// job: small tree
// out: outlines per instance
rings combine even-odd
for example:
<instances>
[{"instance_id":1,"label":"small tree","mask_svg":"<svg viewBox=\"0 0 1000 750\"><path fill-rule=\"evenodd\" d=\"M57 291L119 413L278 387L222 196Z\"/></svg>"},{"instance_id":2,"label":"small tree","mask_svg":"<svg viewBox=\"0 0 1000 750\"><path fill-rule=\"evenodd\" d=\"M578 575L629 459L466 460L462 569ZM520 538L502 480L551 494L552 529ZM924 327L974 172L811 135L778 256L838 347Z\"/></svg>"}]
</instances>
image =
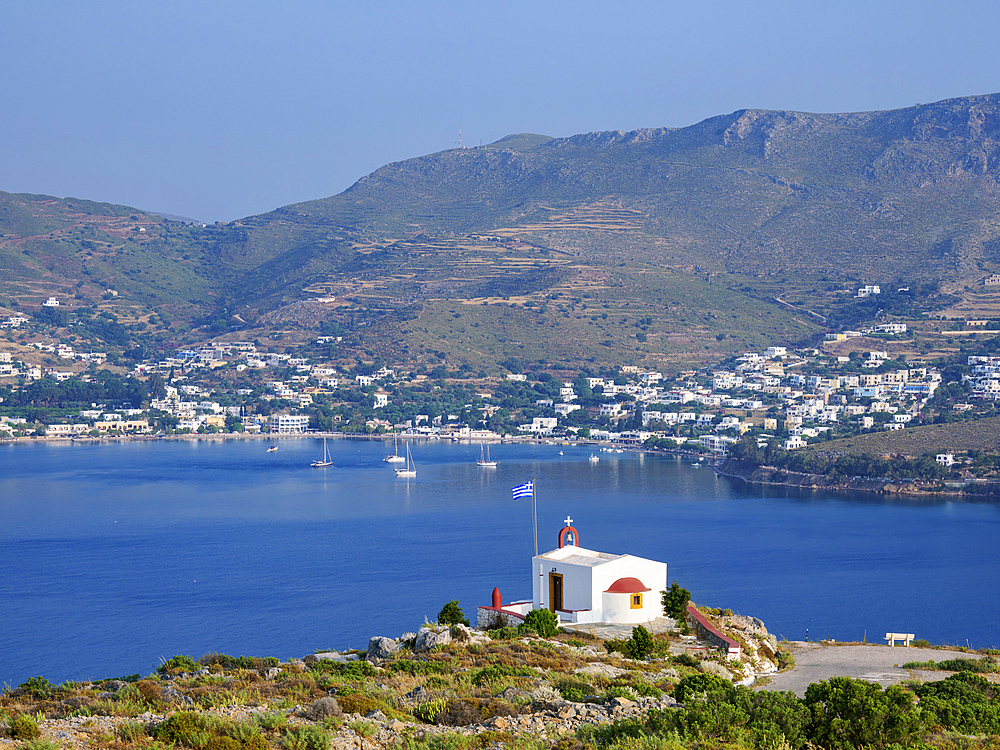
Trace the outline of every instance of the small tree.
<instances>
[{"instance_id":1,"label":"small tree","mask_svg":"<svg viewBox=\"0 0 1000 750\"><path fill-rule=\"evenodd\" d=\"M680 587L675 580L670 588L661 592L661 601L664 614L676 620L684 620L686 609L690 600L691 596L689 591Z\"/></svg>"},{"instance_id":2,"label":"small tree","mask_svg":"<svg viewBox=\"0 0 1000 750\"><path fill-rule=\"evenodd\" d=\"M471 624L460 607L458 600L451 600L442 608L437 617L437 623L444 625L456 625L461 624L467 626Z\"/></svg>"},{"instance_id":3,"label":"small tree","mask_svg":"<svg viewBox=\"0 0 1000 750\"><path fill-rule=\"evenodd\" d=\"M547 609L534 609L527 614L521 628L525 630L535 631L539 636L545 638L554 636L559 632L558 622L555 614Z\"/></svg>"},{"instance_id":4,"label":"small tree","mask_svg":"<svg viewBox=\"0 0 1000 750\"><path fill-rule=\"evenodd\" d=\"M642 625L638 625L633 628L631 637L627 644L627 654L630 658L638 660L647 658L651 655L653 648L653 639L650 633Z\"/></svg>"}]
</instances>

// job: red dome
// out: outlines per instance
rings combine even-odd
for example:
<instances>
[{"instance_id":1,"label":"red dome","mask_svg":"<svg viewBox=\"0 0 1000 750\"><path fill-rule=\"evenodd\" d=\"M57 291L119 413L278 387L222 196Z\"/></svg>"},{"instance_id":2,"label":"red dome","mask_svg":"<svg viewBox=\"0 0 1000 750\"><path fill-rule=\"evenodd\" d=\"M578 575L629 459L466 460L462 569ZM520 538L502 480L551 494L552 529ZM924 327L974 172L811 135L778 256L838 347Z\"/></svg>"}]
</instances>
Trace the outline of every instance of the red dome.
<instances>
[{"instance_id":1,"label":"red dome","mask_svg":"<svg viewBox=\"0 0 1000 750\"><path fill-rule=\"evenodd\" d=\"M642 583L639 579L632 577L624 577L615 581L604 593L625 593L630 594L634 593L647 592L651 590Z\"/></svg>"}]
</instances>

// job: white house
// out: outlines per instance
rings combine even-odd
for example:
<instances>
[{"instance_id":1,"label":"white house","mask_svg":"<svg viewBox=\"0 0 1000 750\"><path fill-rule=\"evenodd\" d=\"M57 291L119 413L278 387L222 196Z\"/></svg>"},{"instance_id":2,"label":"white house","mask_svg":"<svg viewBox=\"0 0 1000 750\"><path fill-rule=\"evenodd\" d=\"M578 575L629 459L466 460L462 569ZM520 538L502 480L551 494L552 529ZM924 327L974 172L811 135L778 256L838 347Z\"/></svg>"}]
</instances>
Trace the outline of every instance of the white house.
<instances>
[{"instance_id":1,"label":"white house","mask_svg":"<svg viewBox=\"0 0 1000 750\"><path fill-rule=\"evenodd\" d=\"M494 593L494 606L479 608L479 620L484 622L497 615L507 615L519 619L533 609L547 608L555 613L561 622L584 623L633 624L647 623L662 615L661 592L667 588L667 564L625 554L613 554L594 551L579 546L580 534L568 517L558 535L558 548L532 557L533 600L499 605L499 593Z\"/></svg>"},{"instance_id":2,"label":"white house","mask_svg":"<svg viewBox=\"0 0 1000 750\"><path fill-rule=\"evenodd\" d=\"M304 415L275 414L271 416L270 428L270 432L280 434L303 433L308 429L309 417Z\"/></svg>"}]
</instances>

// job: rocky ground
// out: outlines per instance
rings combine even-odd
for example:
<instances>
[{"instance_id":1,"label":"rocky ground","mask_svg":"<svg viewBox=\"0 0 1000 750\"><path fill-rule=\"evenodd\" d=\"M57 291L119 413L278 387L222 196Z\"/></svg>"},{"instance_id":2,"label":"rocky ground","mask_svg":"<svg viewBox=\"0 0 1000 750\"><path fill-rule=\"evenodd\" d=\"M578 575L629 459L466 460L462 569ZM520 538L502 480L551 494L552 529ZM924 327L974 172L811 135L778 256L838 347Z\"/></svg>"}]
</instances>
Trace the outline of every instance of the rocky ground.
<instances>
[{"instance_id":1,"label":"rocky ground","mask_svg":"<svg viewBox=\"0 0 1000 750\"><path fill-rule=\"evenodd\" d=\"M210 718L222 744L211 744L204 733L196 740L167 740L199 750L319 750L294 733L311 729L322 747L367 750L389 748L443 735L455 735L455 749L481 747L523 736L548 745L575 735L585 725L604 724L676 705L668 691L685 675L710 673L751 684L748 664L738 666L715 657L700 644L677 633L656 635L661 648L656 658L632 660L606 648L606 641L588 634L564 633L552 639L516 636L502 641L460 626L455 628L431 627L396 638L372 637L367 653L321 652L282 664L228 667L216 662L190 672L170 668L137 683L118 681L57 687L43 700L23 686L0 695L0 719L22 714L38 721L35 750L52 750L56 747L119 750L162 742L167 721L186 712ZM779 674L770 658L778 648L759 619L720 614L716 622L747 643L765 690L788 690L802 696L808 684L842 674L886 685L913 678L927 681L944 678L948 673L902 670L901 663L973 656L962 652L870 645L780 644L794 655L795 667ZM19 739L0 735L0 746L19 745Z\"/></svg>"}]
</instances>

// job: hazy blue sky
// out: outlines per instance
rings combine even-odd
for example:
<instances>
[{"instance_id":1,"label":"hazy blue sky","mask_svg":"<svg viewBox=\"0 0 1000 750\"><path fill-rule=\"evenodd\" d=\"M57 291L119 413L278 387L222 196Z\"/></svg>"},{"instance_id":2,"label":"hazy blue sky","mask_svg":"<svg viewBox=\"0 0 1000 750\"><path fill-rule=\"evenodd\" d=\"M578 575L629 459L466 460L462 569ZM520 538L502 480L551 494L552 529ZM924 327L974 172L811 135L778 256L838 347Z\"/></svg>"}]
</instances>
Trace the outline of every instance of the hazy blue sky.
<instances>
[{"instance_id":1,"label":"hazy blue sky","mask_svg":"<svg viewBox=\"0 0 1000 750\"><path fill-rule=\"evenodd\" d=\"M992 0L937 3L927 0L840 2L836 0L675 2L544 2L365 2L178 0L0 0L0 190L89 198L213 221L225 221L340 192L365 174L386 163L454 147L484 143L518 131L563 136L590 131L685 125L747 107L823 112L887 109L1000 90L999 2Z\"/></svg>"}]
</instances>

